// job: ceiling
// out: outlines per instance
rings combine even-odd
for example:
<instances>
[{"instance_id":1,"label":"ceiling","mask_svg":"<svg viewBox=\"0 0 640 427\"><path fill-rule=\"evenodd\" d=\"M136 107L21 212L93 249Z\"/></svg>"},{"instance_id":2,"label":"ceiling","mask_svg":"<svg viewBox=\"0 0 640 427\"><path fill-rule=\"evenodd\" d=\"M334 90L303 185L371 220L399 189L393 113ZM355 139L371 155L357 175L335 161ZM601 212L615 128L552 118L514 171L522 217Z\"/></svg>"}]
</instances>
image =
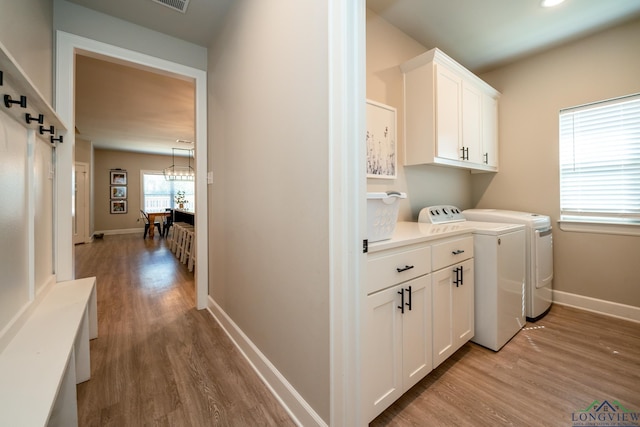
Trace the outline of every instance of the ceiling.
<instances>
[{"instance_id":1,"label":"ceiling","mask_svg":"<svg viewBox=\"0 0 640 427\"><path fill-rule=\"evenodd\" d=\"M75 125L77 134L80 138L91 141L96 148L164 154L172 154L172 148L192 149L195 145L178 141L195 141L195 87L193 81L169 76L105 58L76 55L75 101ZM188 153L177 151L176 155Z\"/></svg>"},{"instance_id":2,"label":"ceiling","mask_svg":"<svg viewBox=\"0 0 640 427\"><path fill-rule=\"evenodd\" d=\"M367 0L367 7L428 48L438 47L466 67L477 73L487 70L640 16L640 0L568 0L554 8L541 8L539 0ZM171 147L185 148L185 144L175 143L177 139L194 140L194 88L192 82L96 58L86 58L78 60L76 103L76 127L81 137L92 140L97 147L171 154ZM67 0L73 3L203 46L208 46L221 30L233 0L191 0L184 14L150 0Z\"/></svg>"}]
</instances>

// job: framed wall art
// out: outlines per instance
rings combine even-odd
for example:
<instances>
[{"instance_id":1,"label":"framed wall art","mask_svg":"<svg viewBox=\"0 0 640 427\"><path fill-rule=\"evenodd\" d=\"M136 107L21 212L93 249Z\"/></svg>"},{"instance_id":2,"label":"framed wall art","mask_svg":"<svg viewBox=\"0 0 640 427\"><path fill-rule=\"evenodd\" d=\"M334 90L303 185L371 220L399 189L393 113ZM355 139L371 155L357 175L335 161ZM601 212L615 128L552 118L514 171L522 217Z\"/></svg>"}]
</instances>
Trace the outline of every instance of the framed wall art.
<instances>
[{"instance_id":1,"label":"framed wall art","mask_svg":"<svg viewBox=\"0 0 640 427\"><path fill-rule=\"evenodd\" d=\"M126 199L127 197L127 187L125 186L111 186L110 190L111 194L111 199Z\"/></svg>"},{"instance_id":2,"label":"framed wall art","mask_svg":"<svg viewBox=\"0 0 640 427\"><path fill-rule=\"evenodd\" d=\"M110 203L110 213L113 214L126 214L127 212L127 201L125 200L111 200Z\"/></svg>"},{"instance_id":3,"label":"framed wall art","mask_svg":"<svg viewBox=\"0 0 640 427\"><path fill-rule=\"evenodd\" d=\"M366 108L366 139L367 161L367 178L395 179L397 176L397 153L396 130L396 108L367 99Z\"/></svg>"},{"instance_id":4,"label":"framed wall art","mask_svg":"<svg viewBox=\"0 0 640 427\"><path fill-rule=\"evenodd\" d=\"M127 185L127 172L122 170L111 170L110 173L110 184L113 185Z\"/></svg>"}]
</instances>

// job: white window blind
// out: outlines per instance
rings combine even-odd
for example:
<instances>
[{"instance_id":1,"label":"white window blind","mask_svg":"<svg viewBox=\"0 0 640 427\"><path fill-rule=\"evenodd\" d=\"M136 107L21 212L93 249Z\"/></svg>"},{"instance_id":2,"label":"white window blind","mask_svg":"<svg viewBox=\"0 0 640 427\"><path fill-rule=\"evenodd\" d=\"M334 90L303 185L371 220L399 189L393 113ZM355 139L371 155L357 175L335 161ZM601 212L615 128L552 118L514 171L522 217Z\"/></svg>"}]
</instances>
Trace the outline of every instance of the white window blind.
<instances>
[{"instance_id":1,"label":"white window blind","mask_svg":"<svg viewBox=\"0 0 640 427\"><path fill-rule=\"evenodd\" d=\"M640 94L629 96L568 109L560 111L560 190L561 215L563 220L632 224L640 224Z\"/></svg>"}]
</instances>

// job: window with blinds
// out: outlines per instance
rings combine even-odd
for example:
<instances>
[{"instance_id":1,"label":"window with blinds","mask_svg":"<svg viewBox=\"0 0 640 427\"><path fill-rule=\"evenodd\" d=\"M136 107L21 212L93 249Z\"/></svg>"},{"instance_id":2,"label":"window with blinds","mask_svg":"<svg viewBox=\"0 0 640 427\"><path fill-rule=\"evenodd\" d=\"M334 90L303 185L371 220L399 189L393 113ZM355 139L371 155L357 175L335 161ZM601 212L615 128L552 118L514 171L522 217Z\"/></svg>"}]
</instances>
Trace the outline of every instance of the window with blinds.
<instances>
[{"instance_id":1,"label":"window with blinds","mask_svg":"<svg viewBox=\"0 0 640 427\"><path fill-rule=\"evenodd\" d=\"M560 113L560 195L561 219L567 221L578 221L640 225L640 94L633 95L563 110Z\"/></svg>"}]
</instances>

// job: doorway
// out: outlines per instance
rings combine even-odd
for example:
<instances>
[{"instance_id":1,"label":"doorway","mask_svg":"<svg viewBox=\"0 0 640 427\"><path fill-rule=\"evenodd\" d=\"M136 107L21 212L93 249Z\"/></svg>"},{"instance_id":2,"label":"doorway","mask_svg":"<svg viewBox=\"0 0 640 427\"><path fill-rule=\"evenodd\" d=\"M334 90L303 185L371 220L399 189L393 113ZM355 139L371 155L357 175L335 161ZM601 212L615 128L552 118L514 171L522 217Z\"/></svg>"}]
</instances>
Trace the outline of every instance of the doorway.
<instances>
[{"instance_id":1,"label":"doorway","mask_svg":"<svg viewBox=\"0 0 640 427\"><path fill-rule=\"evenodd\" d=\"M196 239L196 251L203 262L197 264L194 271L196 287L196 307L201 310L207 307L208 294L207 251L207 195L206 178L207 174L206 87L206 72L186 66L82 37L58 31L56 37L57 42L56 79L56 109L62 120L72 128L75 121L75 100L74 91L76 54L111 58L115 61L133 64L139 68L194 81L195 87L195 103L196 129L195 133L196 167L195 191L198 202L196 206L195 220L199 238ZM58 197L56 211L57 218L71 218L73 204L72 199L73 177L71 172L74 161L73 155L76 136L70 131L65 137L65 143L60 146L57 155L57 187ZM56 249L58 256L56 262L57 281L74 279L73 223L59 220L56 224Z\"/></svg>"}]
</instances>

